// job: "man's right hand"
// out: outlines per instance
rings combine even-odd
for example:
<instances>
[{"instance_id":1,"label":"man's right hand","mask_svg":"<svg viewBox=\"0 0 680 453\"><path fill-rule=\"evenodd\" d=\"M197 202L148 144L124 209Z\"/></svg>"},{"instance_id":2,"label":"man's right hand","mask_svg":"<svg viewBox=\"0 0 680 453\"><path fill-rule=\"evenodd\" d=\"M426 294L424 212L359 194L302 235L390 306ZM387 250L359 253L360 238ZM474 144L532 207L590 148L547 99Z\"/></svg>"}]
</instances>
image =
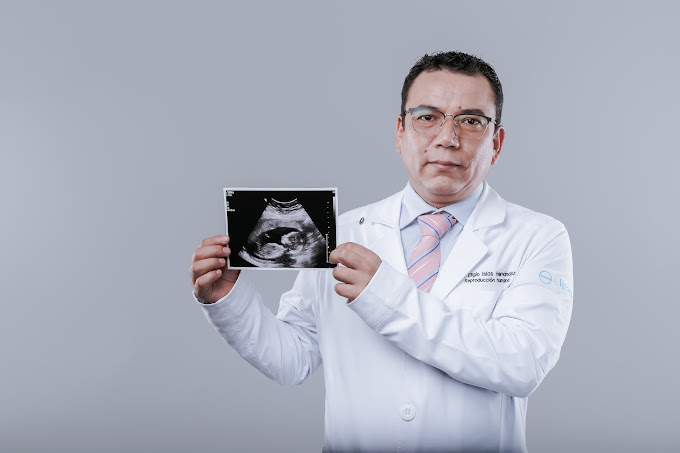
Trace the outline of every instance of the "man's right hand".
<instances>
[{"instance_id":1,"label":"man's right hand","mask_svg":"<svg viewBox=\"0 0 680 453\"><path fill-rule=\"evenodd\" d=\"M204 239L194 252L189 270L194 288L194 293L199 300L205 303L214 303L228 294L234 286L240 271L228 269L226 257L232 252L228 246L229 236L220 235Z\"/></svg>"}]
</instances>

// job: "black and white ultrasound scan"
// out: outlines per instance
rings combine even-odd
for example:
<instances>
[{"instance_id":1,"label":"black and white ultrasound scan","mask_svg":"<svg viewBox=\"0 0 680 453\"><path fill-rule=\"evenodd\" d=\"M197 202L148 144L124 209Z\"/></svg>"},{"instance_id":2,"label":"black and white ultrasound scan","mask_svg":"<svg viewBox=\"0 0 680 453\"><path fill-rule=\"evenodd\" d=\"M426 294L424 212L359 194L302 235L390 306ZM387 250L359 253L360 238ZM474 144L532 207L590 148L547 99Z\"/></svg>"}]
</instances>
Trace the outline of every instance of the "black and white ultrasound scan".
<instances>
[{"instance_id":1,"label":"black and white ultrasound scan","mask_svg":"<svg viewBox=\"0 0 680 453\"><path fill-rule=\"evenodd\" d=\"M224 193L227 233L230 238L231 254L228 258L228 266L233 269L303 269L336 267L328 259L331 252L336 246L337 204L337 188L311 189L271 189L249 188L225 188Z\"/></svg>"}]
</instances>

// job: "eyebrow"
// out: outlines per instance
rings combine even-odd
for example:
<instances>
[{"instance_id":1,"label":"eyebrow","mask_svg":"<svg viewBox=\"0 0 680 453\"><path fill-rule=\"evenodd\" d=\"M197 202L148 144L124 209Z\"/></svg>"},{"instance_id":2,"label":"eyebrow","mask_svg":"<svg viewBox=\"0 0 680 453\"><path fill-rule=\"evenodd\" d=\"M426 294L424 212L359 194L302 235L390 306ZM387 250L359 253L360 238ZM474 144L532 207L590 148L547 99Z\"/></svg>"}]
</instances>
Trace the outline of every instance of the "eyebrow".
<instances>
[{"instance_id":1,"label":"eyebrow","mask_svg":"<svg viewBox=\"0 0 680 453\"><path fill-rule=\"evenodd\" d=\"M488 116L483 110L479 109L464 109L458 114L468 114L484 116Z\"/></svg>"},{"instance_id":2,"label":"eyebrow","mask_svg":"<svg viewBox=\"0 0 680 453\"><path fill-rule=\"evenodd\" d=\"M473 109L463 109L455 115L463 114L467 114L484 116L488 116L483 110L475 108L471 108ZM441 113L445 113L438 108L434 106L422 104L417 107L426 108L427 108L435 110Z\"/></svg>"}]
</instances>

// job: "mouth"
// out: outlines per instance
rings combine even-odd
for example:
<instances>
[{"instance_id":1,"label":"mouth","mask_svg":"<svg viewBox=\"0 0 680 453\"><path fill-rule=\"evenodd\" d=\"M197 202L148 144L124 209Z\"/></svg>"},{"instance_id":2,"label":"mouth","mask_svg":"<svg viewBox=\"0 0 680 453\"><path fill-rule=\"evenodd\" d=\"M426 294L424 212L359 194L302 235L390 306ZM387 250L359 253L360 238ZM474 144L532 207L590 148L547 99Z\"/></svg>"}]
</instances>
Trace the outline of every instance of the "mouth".
<instances>
[{"instance_id":1,"label":"mouth","mask_svg":"<svg viewBox=\"0 0 680 453\"><path fill-rule=\"evenodd\" d=\"M427 162L431 165L437 169L444 170L448 170L460 167L460 165L450 161L436 160L438 161L433 161Z\"/></svg>"}]
</instances>

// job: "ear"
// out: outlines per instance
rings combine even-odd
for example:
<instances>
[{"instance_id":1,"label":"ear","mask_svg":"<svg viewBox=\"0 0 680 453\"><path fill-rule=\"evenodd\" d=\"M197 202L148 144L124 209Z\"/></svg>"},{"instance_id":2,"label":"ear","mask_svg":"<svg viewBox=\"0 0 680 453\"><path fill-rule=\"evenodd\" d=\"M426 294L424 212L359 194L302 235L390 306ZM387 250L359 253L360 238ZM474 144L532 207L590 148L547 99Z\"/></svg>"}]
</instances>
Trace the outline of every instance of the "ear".
<instances>
[{"instance_id":1,"label":"ear","mask_svg":"<svg viewBox=\"0 0 680 453\"><path fill-rule=\"evenodd\" d=\"M397 118L396 126L395 139L396 152L401 155L401 142L403 135L404 131L404 125L402 121L402 117L400 114Z\"/></svg>"},{"instance_id":2,"label":"ear","mask_svg":"<svg viewBox=\"0 0 680 453\"><path fill-rule=\"evenodd\" d=\"M505 130L503 126L499 126L493 137L493 147L494 153L492 158L491 165L495 164L498 159L500 155L505 136Z\"/></svg>"}]
</instances>

